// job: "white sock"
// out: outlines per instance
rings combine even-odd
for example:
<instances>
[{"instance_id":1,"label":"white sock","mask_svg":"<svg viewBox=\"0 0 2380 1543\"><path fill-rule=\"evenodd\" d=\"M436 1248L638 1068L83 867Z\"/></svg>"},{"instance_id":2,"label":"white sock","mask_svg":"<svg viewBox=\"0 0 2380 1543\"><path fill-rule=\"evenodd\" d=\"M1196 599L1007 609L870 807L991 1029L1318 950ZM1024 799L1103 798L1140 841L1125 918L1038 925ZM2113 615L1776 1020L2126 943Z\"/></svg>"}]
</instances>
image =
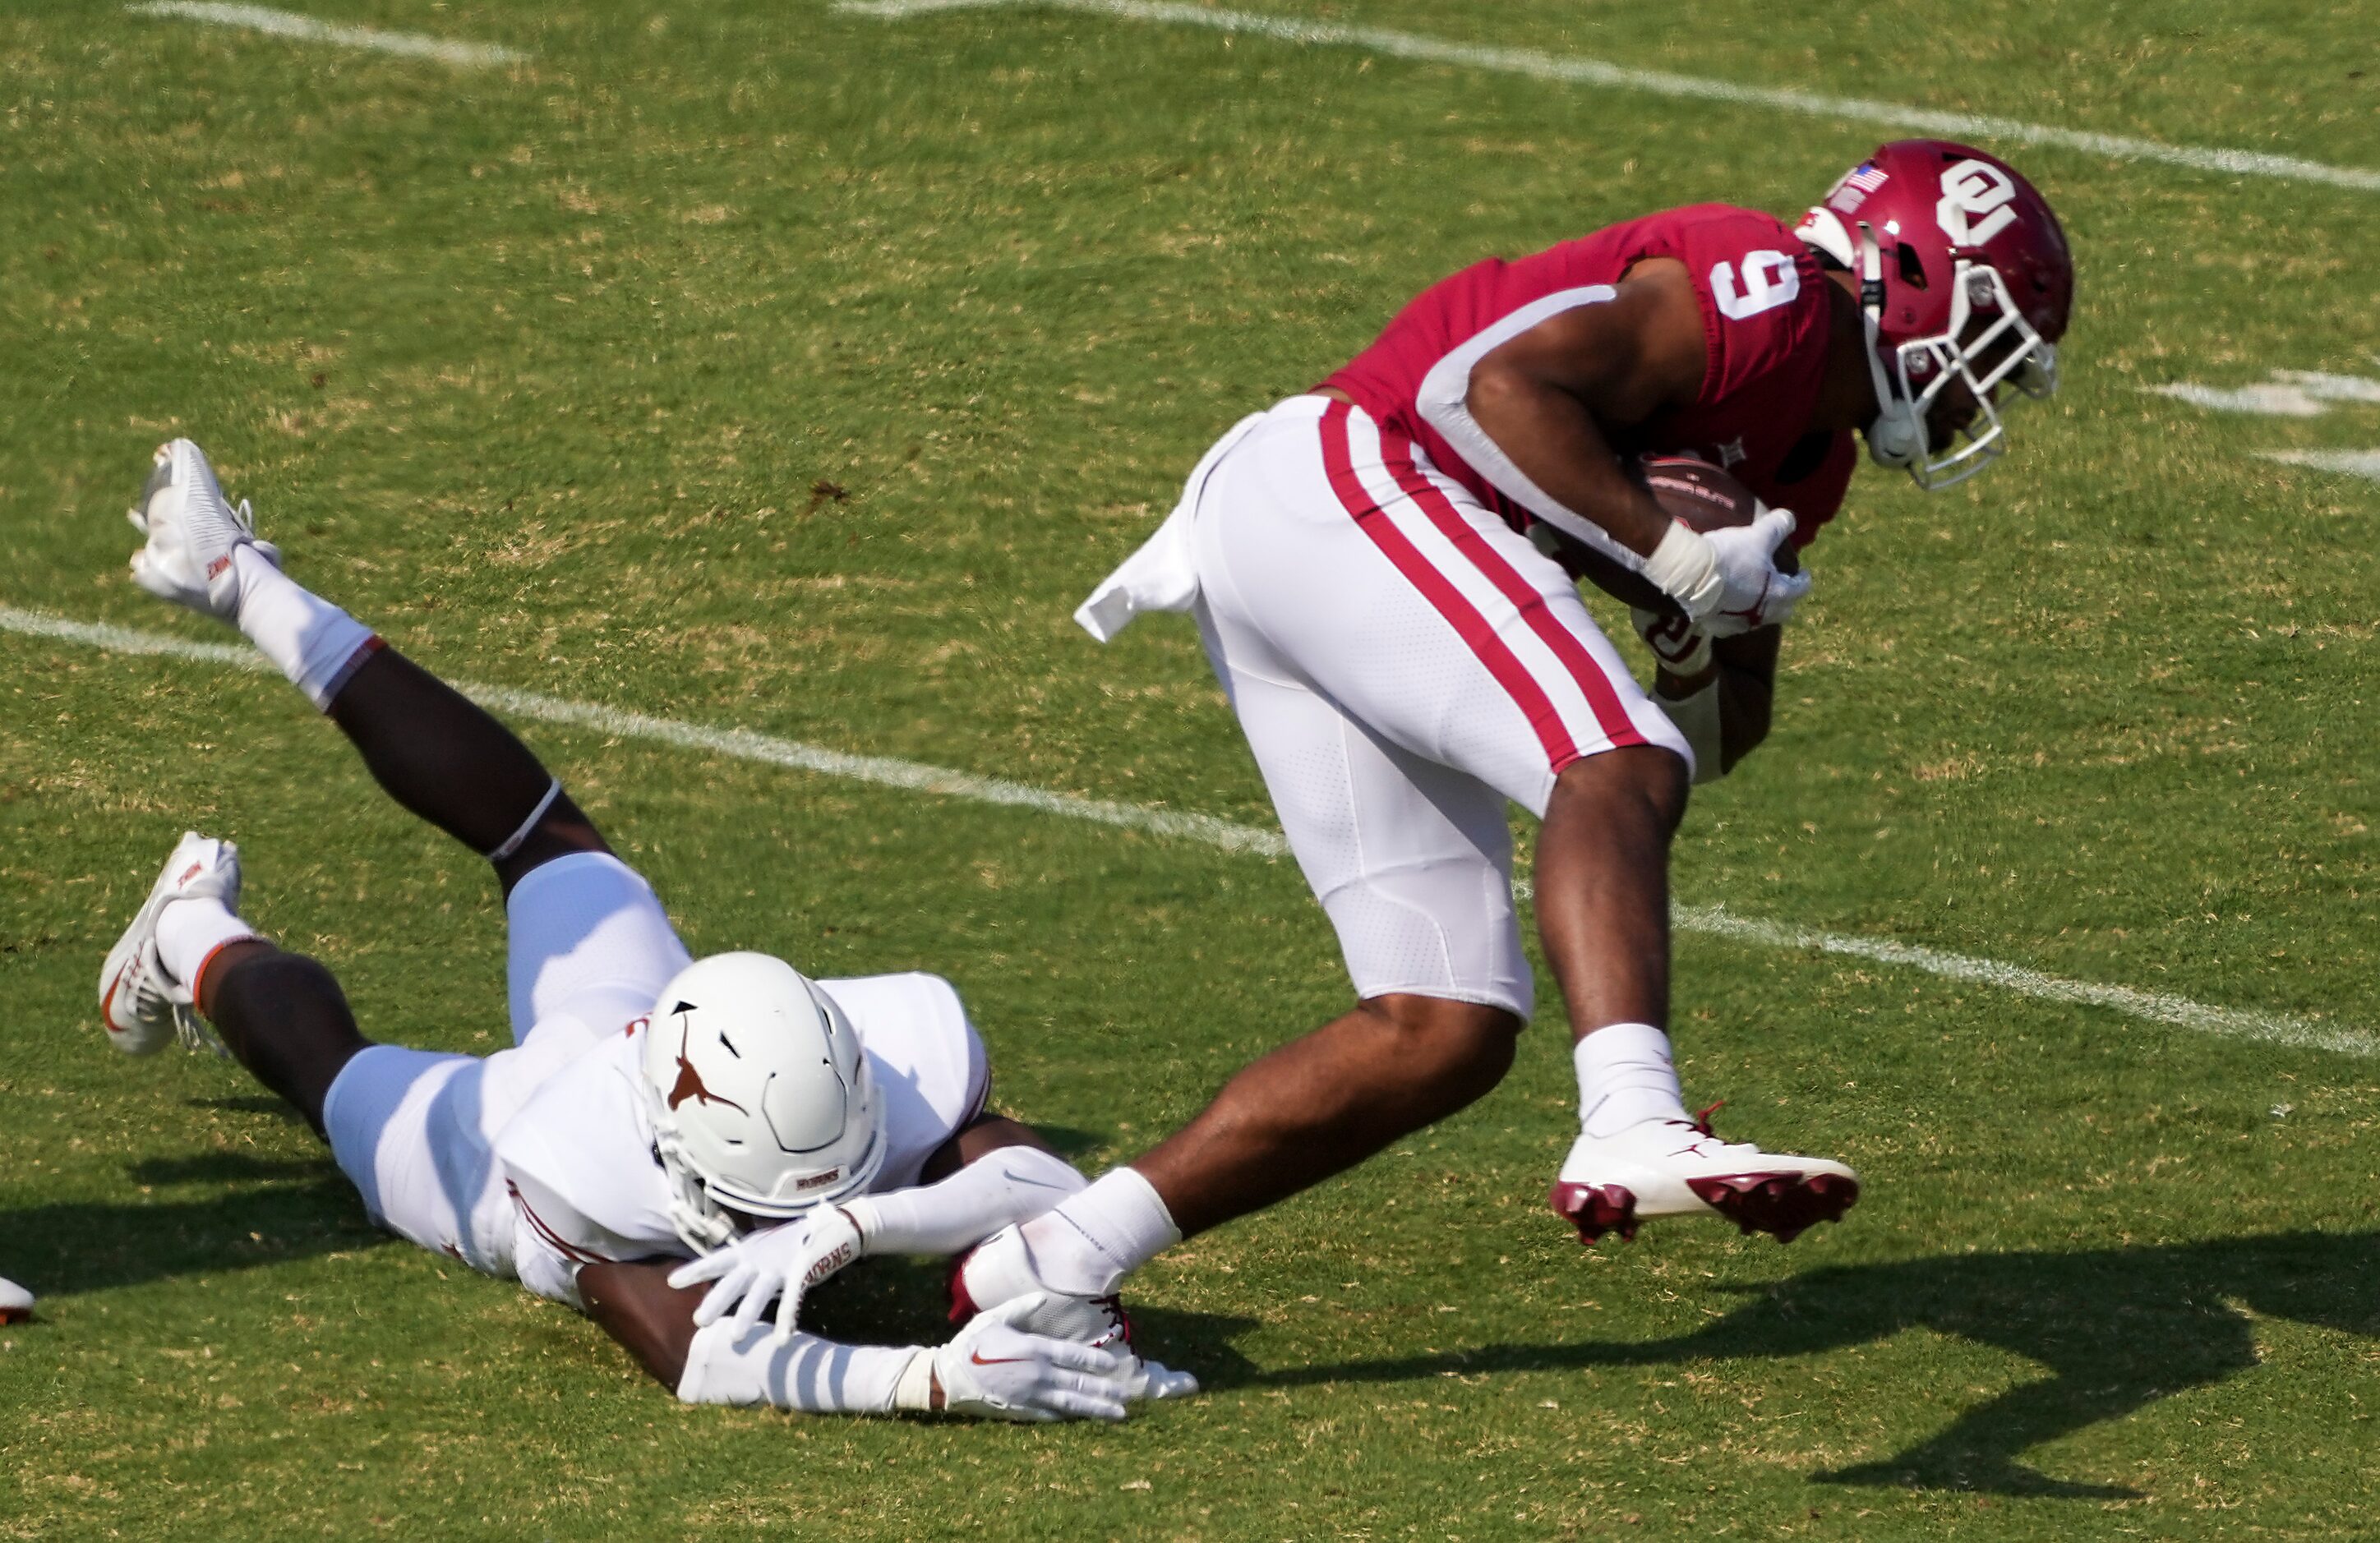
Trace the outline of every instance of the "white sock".
<instances>
[{"instance_id":1,"label":"white sock","mask_svg":"<svg viewBox=\"0 0 2380 1543\"><path fill-rule=\"evenodd\" d=\"M1050 1211L1026 1223L1022 1230L1038 1277L1052 1290L1097 1298L1113 1294L1125 1275L1182 1238L1162 1199L1146 1179L1130 1166L1112 1170Z\"/></svg>"},{"instance_id":2,"label":"white sock","mask_svg":"<svg viewBox=\"0 0 2380 1543\"><path fill-rule=\"evenodd\" d=\"M1573 1059L1580 1087L1581 1124L1585 1135L1606 1136L1647 1120L1688 1120L1668 1035L1648 1024L1626 1023L1598 1027L1573 1045Z\"/></svg>"},{"instance_id":3,"label":"white sock","mask_svg":"<svg viewBox=\"0 0 2380 1543\"><path fill-rule=\"evenodd\" d=\"M342 610L298 586L253 548L244 544L235 550L234 560L241 584L237 624L241 631L320 709L324 711L350 673L380 644L374 633Z\"/></svg>"},{"instance_id":4,"label":"white sock","mask_svg":"<svg viewBox=\"0 0 2380 1543\"><path fill-rule=\"evenodd\" d=\"M160 910L157 929L159 955L168 977L186 989L194 990L204 964L217 949L227 943L258 936L250 926L211 895L171 900Z\"/></svg>"}]
</instances>

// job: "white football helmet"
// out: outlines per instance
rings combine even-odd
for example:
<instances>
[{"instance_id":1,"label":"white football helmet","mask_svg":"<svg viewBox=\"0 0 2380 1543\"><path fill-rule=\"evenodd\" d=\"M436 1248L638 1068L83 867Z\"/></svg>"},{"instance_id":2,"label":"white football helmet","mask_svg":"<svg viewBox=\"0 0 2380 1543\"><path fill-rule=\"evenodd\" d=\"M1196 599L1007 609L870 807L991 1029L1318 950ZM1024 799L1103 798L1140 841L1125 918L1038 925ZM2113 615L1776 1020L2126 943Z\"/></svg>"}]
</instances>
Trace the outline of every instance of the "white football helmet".
<instances>
[{"instance_id":1,"label":"white football helmet","mask_svg":"<svg viewBox=\"0 0 2380 1543\"><path fill-rule=\"evenodd\" d=\"M884 1119L867 1056L850 1022L833 1001L782 959L741 951L706 957L683 969L663 990L645 1025L640 1065L655 1133L655 1152L672 1185L671 1219L684 1241L700 1252L732 1242L739 1231L730 1211L774 1220L798 1217L818 1204L856 1195L877 1174L885 1155Z\"/></svg>"}]
</instances>

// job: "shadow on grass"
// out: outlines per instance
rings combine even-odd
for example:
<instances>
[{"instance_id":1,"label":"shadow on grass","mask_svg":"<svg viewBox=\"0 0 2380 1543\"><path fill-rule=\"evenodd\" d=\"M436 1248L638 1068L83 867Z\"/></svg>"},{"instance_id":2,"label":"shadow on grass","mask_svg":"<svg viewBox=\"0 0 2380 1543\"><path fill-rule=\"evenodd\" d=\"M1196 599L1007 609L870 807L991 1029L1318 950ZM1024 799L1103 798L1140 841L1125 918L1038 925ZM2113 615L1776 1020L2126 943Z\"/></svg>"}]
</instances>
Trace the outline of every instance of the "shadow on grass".
<instances>
[{"instance_id":1,"label":"shadow on grass","mask_svg":"<svg viewBox=\"0 0 2380 1543\"><path fill-rule=\"evenodd\" d=\"M803 1325L828 1338L856 1343L937 1343L950 1337L948 1264L893 1258L868 1259L821 1284L804 1299ZM1134 1305L1128 1286L1124 1294L1136 1348L1145 1355L1172 1367L1195 1370L1204 1382L1242 1385L1262 1379L1258 1371L1231 1343L1259 1326L1254 1318Z\"/></svg>"},{"instance_id":2,"label":"shadow on grass","mask_svg":"<svg viewBox=\"0 0 2380 1543\"><path fill-rule=\"evenodd\" d=\"M1886 1460L1812 1476L1818 1482L2089 1499L2130 1498L2128 1488L2058 1481L2018 1462L2023 1452L2190 1388L2213 1384L2258 1364L2249 1312L2380 1339L2380 1233L2300 1232L2180 1245L1942 1257L1890 1264L1822 1269L1756 1291L1756 1297L1693 1334L1634 1343L1498 1344L1463 1352L1261 1373L1245 1380L1272 1386L1432 1378L1448 1371L1556 1370L1797 1356L1840 1351L1920 1327L1994 1346L2037 1361L2052 1373L1968 1409L1943 1431ZM1207 1379L1215 1387L1241 1380L1219 1367Z\"/></svg>"},{"instance_id":3,"label":"shadow on grass","mask_svg":"<svg viewBox=\"0 0 2380 1543\"><path fill-rule=\"evenodd\" d=\"M324 1158L319 1164L220 1156L145 1161L131 1170L136 1182L161 1186L185 1183L237 1184L239 1188L194 1199L161 1198L139 1202L55 1202L0 1212L0 1239L6 1240L9 1273L46 1299L322 1255L393 1241L367 1222L351 1186Z\"/></svg>"}]
</instances>

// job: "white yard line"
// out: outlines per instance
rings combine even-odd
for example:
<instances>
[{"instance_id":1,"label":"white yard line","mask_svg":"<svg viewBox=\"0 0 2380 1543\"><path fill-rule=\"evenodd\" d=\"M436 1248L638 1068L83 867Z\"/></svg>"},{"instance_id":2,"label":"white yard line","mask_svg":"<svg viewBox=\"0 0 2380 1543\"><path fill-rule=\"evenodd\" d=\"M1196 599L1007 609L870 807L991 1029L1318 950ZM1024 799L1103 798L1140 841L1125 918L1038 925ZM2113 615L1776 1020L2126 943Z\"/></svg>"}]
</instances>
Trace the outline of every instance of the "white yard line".
<instances>
[{"instance_id":1,"label":"white yard line","mask_svg":"<svg viewBox=\"0 0 2380 1543\"><path fill-rule=\"evenodd\" d=\"M851 754L748 730L713 728L510 688L455 683L475 700L515 716L921 793L1016 808L1193 842L1225 851L1275 857L1288 855L1281 833L1202 815L1090 798L898 759ZM2046 1001L2107 1008L2133 1018L2224 1037L2363 1057L2380 1056L2380 1035L2284 1014L2206 1005L2180 996L2062 978L2005 963L1876 938L1829 933L1735 916L1719 907L1682 906L1674 915L1680 929L1743 942L1862 958ZM266 674L271 668L246 646L206 643L0 605L0 630L119 653L163 655Z\"/></svg>"},{"instance_id":2,"label":"white yard line","mask_svg":"<svg viewBox=\"0 0 2380 1543\"><path fill-rule=\"evenodd\" d=\"M2351 475L2380 481L2380 450L2297 450L2261 452L2262 457L2277 462L2326 471Z\"/></svg>"},{"instance_id":3,"label":"white yard line","mask_svg":"<svg viewBox=\"0 0 2380 1543\"><path fill-rule=\"evenodd\" d=\"M125 7L135 14L188 19L208 24L237 28L298 40L425 58L457 67L485 67L521 62L528 56L506 47L327 22L295 12L253 5L212 3L208 0L148 0Z\"/></svg>"},{"instance_id":4,"label":"white yard line","mask_svg":"<svg viewBox=\"0 0 2380 1543\"><path fill-rule=\"evenodd\" d=\"M1160 0L839 0L838 10L892 20L944 11L1002 7L1062 10L1255 35L1294 43L1352 46L1395 57L1472 67L1571 84L1590 85L1878 125L1961 140L1985 140L2064 148L2114 158L2161 163L2222 174L2325 184L2363 192L2380 192L2380 170L2337 166L2293 157L2228 148L2187 146L1982 115L1699 78L1524 48L1476 45L1389 29L1305 20Z\"/></svg>"},{"instance_id":5,"label":"white yard line","mask_svg":"<svg viewBox=\"0 0 2380 1543\"><path fill-rule=\"evenodd\" d=\"M2144 393L2157 395L2208 410L2228 413L2305 418L2324 415L2326 406L2299 385L2289 383L2258 383L2239 387L2216 387L2191 382L2177 382L2141 387Z\"/></svg>"},{"instance_id":6,"label":"white yard line","mask_svg":"<svg viewBox=\"0 0 2380 1543\"><path fill-rule=\"evenodd\" d=\"M2327 402L2380 405L2380 379L2288 369L2273 369L2269 383L2223 388L2188 381L2148 385L2139 389L2215 411L2266 416L2312 417L2325 414Z\"/></svg>"}]
</instances>

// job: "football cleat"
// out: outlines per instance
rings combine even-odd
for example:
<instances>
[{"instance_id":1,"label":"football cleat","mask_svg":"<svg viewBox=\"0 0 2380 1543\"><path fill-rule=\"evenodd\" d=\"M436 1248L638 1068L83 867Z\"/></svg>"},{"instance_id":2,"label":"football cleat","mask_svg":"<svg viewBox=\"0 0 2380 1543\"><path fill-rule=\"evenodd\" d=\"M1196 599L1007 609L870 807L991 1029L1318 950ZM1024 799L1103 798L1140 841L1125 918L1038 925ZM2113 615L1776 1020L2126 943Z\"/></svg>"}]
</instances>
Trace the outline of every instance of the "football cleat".
<instances>
[{"instance_id":1,"label":"football cleat","mask_svg":"<svg viewBox=\"0 0 2380 1543\"><path fill-rule=\"evenodd\" d=\"M30 1319L35 1306L35 1298L30 1292L10 1281L0 1277L0 1325L20 1322Z\"/></svg>"},{"instance_id":2,"label":"football cleat","mask_svg":"<svg viewBox=\"0 0 2380 1543\"><path fill-rule=\"evenodd\" d=\"M177 439L157 448L152 470L137 504L127 512L131 524L147 537L146 544L129 562L136 583L154 595L228 622L237 619L240 587L234 553L241 545L249 545L278 567L279 550L255 536L252 512L246 500L235 507L228 503L203 452L188 439Z\"/></svg>"},{"instance_id":3,"label":"football cleat","mask_svg":"<svg viewBox=\"0 0 2380 1543\"><path fill-rule=\"evenodd\" d=\"M143 905L104 961L98 989L102 1017L110 1040L120 1051L140 1057L158 1052L176 1036L189 1049L228 1052L198 1013L188 986L172 979L164 967L157 947L158 919L167 903L186 897L213 897L237 913L241 884L237 848L232 844L187 831L174 849Z\"/></svg>"},{"instance_id":4,"label":"football cleat","mask_svg":"<svg viewBox=\"0 0 2380 1543\"><path fill-rule=\"evenodd\" d=\"M1713 1134L1706 1112L1695 1121L1645 1121L1603 1138L1581 1134L1548 1196L1553 1209L1578 1229L1582 1243L1591 1245L1609 1231L1631 1240L1643 1221L1671 1216L1718 1215L1732 1221L1746 1234L1760 1231L1787 1243L1818 1221L1839 1221L1858 1198L1860 1182L1852 1169L1830 1160L1765 1152L1753 1144L1723 1142Z\"/></svg>"},{"instance_id":5,"label":"football cleat","mask_svg":"<svg viewBox=\"0 0 2380 1543\"><path fill-rule=\"evenodd\" d=\"M953 1262L949 1278L950 1321L962 1325L980 1312L1017 1297L1038 1293L1055 1293L1041 1281L1019 1224L1009 1224L983 1240Z\"/></svg>"}]
</instances>

